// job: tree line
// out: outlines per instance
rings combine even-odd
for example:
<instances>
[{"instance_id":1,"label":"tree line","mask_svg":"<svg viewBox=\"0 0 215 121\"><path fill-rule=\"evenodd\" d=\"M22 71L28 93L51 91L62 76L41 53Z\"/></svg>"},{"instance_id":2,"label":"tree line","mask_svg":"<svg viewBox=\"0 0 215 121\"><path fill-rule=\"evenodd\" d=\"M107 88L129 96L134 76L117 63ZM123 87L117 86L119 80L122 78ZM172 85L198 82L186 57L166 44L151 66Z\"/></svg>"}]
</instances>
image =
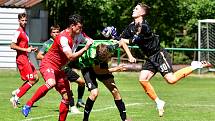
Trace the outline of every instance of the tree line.
<instances>
[{"instance_id":1,"label":"tree line","mask_svg":"<svg viewBox=\"0 0 215 121\"><path fill-rule=\"evenodd\" d=\"M70 14L80 14L84 19L84 30L88 35L94 39L104 39L101 34L102 29L107 26L115 26L120 34L124 28L132 21L132 16L131 18L132 11L136 4L140 2L147 4L151 7L149 16L146 19L150 24L154 32L160 36L161 44L164 47L174 47L197 48L197 43L196 36L198 29L198 20L207 19L215 19L215 0L44 0L44 4L49 12L49 24L60 24L61 28L65 28L67 19ZM194 58L190 56L188 52L188 58Z\"/></svg>"}]
</instances>

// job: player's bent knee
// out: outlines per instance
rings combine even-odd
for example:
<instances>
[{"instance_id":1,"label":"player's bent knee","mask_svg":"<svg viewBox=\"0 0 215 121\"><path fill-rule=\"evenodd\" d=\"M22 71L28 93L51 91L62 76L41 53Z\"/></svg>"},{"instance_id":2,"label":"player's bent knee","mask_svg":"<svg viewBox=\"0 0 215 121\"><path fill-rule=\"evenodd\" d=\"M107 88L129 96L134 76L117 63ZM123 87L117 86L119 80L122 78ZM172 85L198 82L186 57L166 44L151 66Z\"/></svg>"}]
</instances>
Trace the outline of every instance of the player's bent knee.
<instances>
[{"instance_id":1,"label":"player's bent knee","mask_svg":"<svg viewBox=\"0 0 215 121\"><path fill-rule=\"evenodd\" d=\"M94 101L97 97L99 93L98 89L93 89L92 91L91 89L90 95L91 99L94 99Z\"/></svg>"},{"instance_id":2,"label":"player's bent knee","mask_svg":"<svg viewBox=\"0 0 215 121\"><path fill-rule=\"evenodd\" d=\"M85 86L85 81L83 79L79 78L76 80L76 84L77 82L79 86Z\"/></svg>"},{"instance_id":3,"label":"player's bent knee","mask_svg":"<svg viewBox=\"0 0 215 121\"><path fill-rule=\"evenodd\" d=\"M34 75L35 84L36 83L39 81L39 76L37 75L38 74Z\"/></svg>"},{"instance_id":4,"label":"player's bent knee","mask_svg":"<svg viewBox=\"0 0 215 121\"><path fill-rule=\"evenodd\" d=\"M117 88L114 88L112 91L111 90L112 94L118 94L119 92Z\"/></svg>"},{"instance_id":5,"label":"player's bent knee","mask_svg":"<svg viewBox=\"0 0 215 121\"><path fill-rule=\"evenodd\" d=\"M78 85L82 87L86 86L85 85L85 82L83 81L84 82L79 82Z\"/></svg>"},{"instance_id":6,"label":"player's bent knee","mask_svg":"<svg viewBox=\"0 0 215 121\"><path fill-rule=\"evenodd\" d=\"M165 78L165 80L166 80L168 84L174 84L178 81L177 80L176 78Z\"/></svg>"},{"instance_id":7,"label":"player's bent knee","mask_svg":"<svg viewBox=\"0 0 215 121\"><path fill-rule=\"evenodd\" d=\"M167 80L167 83L170 84L175 84L177 82L174 80Z\"/></svg>"},{"instance_id":8,"label":"player's bent knee","mask_svg":"<svg viewBox=\"0 0 215 121\"><path fill-rule=\"evenodd\" d=\"M175 76L171 73L167 74L164 76L164 77L168 84L175 84L178 80L179 79L175 77L177 76Z\"/></svg>"},{"instance_id":9,"label":"player's bent knee","mask_svg":"<svg viewBox=\"0 0 215 121\"><path fill-rule=\"evenodd\" d=\"M67 94L68 93L64 93L62 96L64 100L69 100L69 98Z\"/></svg>"},{"instance_id":10,"label":"player's bent knee","mask_svg":"<svg viewBox=\"0 0 215 121\"><path fill-rule=\"evenodd\" d=\"M113 95L115 100L120 100L121 98L119 91L117 88L115 88L111 91Z\"/></svg>"}]
</instances>

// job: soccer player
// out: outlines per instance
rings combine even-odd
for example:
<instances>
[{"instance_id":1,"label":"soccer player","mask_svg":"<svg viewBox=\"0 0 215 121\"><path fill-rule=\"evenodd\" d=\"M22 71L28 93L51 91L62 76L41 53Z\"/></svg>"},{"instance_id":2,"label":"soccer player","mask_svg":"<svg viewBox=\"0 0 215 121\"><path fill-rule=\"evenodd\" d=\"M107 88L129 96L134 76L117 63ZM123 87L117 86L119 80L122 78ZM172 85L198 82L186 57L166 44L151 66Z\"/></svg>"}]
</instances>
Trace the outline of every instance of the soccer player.
<instances>
[{"instance_id":1,"label":"soccer player","mask_svg":"<svg viewBox=\"0 0 215 121\"><path fill-rule=\"evenodd\" d=\"M34 103L44 96L45 96L48 91L54 87L55 87L62 97L59 108L59 121L65 121L69 110L69 101L71 100L70 87L69 82L66 78L66 74L65 73L61 68L69 61L73 61L77 59L79 57L90 47L93 42L93 40L89 39L84 47L78 51L74 53L72 52L73 40L75 36L81 33L83 25L83 21L81 16L77 14L76 14L69 16L69 24L67 28L58 35L55 39L53 44L42 60L40 66L40 71L45 81L45 84L38 88L34 95L31 98L22 109L22 114L26 117L27 117Z\"/></svg>"},{"instance_id":2,"label":"soccer player","mask_svg":"<svg viewBox=\"0 0 215 121\"><path fill-rule=\"evenodd\" d=\"M76 105L77 106L75 106L72 90L71 91L72 96L72 100L70 101L71 113L80 113L80 111L75 107L80 107L84 108L85 106L85 104L82 99L84 94L85 88L85 81L82 79L81 78L73 69L75 68L76 69L80 69L80 67L76 66L77 62L78 61L74 62L75 61L71 62L64 68L64 70L65 72L69 81L72 82L76 82L78 85L78 99ZM72 48L72 52L76 52L78 47L81 43L85 43L89 40L93 40L91 38L87 36L84 32L81 32L78 36L77 34L73 40L73 44L74 43Z\"/></svg>"},{"instance_id":3,"label":"soccer player","mask_svg":"<svg viewBox=\"0 0 215 121\"><path fill-rule=\"evenodd\" d=\"M112 72L121 71L125 70L127 68L123 65L121 65L111 68L108 67L108 62L110 61L112 54L116 49L118 47L123 47L125 50L128 56L130 61L134 62L136 61L131 54L126 44L121 42L117 43L113 42L110 41L105 44L97 44L95 40L92 46L92 48L85 53L80 59L79 57L80 63L81 66L82 64L82 68L81 70L86 83L89 91L90 91L90 94L86 102L85 108L84 111L84 116L83 121L87 121L89 120L89 116L98 95L99 90L98 89L98 84L96 80L97 79L102 82L111 93L113 96L116 105L120 113L120 116L122 121L126 121L127 120L126 115L126 110L125 105L122 99L114 80L114 75L113 77ZM96 54L94 53L96 50Z\"/></svg>"},{"instance_id":4,"label":"soccer player","mask_svg":"<svg viewBox=\"0 0 215 121\"><path fill-rule=\"evenodd\" d=\"M52 45L54 41L54 40L56 37L60 32L60 26L58 25L54 25L50 27L50 32L51 38L49 39L45 42L44 43L42 47L39 51L36 57L38 60L42 60L44 57L44 56L48 51Z\"/></svg>"},{"instance_id":5,"label":"soccer player","mask_svg":"<svg viewBox=\"0 0 215 121\"><path fill-rule=\"evenodd\" d=\"M75 107L73 93L71 89L72 98L70 102L70 104L71 110L70 108L71 113L81 113L77 108L77 107L81 107L84 108L85 104L82 99L84 94L85 88L85 81L71 68L73 68L75 64L72 64L75 62L70 62L64 69L65 72L67 77L70 82L76 82L78 85L78 90L77 88L78 94L78 99ZM38 56L37 54L37 59L42 60L44 57L45 53L47 53L49 49L52 45L55 38L59 33L60 32L60 28L57 24L56 26L52 26L50 29L50 34L52 38L51 38L44 43L42 48L39 51ZM80 43L84 43L87 42L87 39L91 39L83 32L81 32L81 33L75 36L73 40L72 52L75 52Z\"/></svg>"},{"instance_id":6,"label":"soccer player","mask_svg":"<svg viewBox=\"0 0 215 121\"><path fill-rule=\"evenodd\" d=\"M16 108L19 102L19 98L20 98L36 83L39 79L35 68L28 58L28 53L33 52L31 51L35 51L38 49L28 45L29 39L25 31L25 29L27 22L27 14L25 13L21 13L19 14L18 15L19 27L16 31L12 39L11 46L10 44L11 49L13 49L17 51L16 61L18 69L20 73L21 78L24 82L22 86L12 92L12 96L10 99L11 102L14 108Z\"/></svg>"},{"instance_id":7,"label":"soccer player","mask_svg":"<svg viewBox=\"0 0 215 121\"><path fill-rule=\"evenodd\" d=\"M200 61L192 61L191 66L183 68L173 73L172 65L170 56L169 55L165 49L161 48L158 35L157 35L152 32L150 27L148 23L145 19L145 18L149 13L149 11L150 7L144 4L140 3L139 2L133 10L132 16L134 20L133 22L129 24L127 28L122 32L121 37L121 41L123 41L127 43L128 44L134 44L139 46L139 47L143 52L147 57L146 59L146 63L143 65L142 70L140 73L139 80L140 83L149 97L156 103L159 115L159 116L163 116L165 102L158 97L153 87L149 82L152 77L157 73L155 72L160 72L161 74L164 78L169 84L174 84L191 73L193 71L199 68L208 67L212 65L208 62L204 61L198 62Z\"/></svg>"}]
</instances>

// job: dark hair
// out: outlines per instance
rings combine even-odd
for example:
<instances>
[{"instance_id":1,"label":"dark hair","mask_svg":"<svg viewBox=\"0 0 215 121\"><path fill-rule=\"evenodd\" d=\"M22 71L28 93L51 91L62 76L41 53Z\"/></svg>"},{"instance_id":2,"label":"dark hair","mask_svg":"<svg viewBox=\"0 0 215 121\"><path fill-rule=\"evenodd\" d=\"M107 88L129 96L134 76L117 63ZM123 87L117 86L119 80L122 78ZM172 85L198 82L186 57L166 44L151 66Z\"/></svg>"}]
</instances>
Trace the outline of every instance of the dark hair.
<instances>
[{"instance_id":1,"label":"dark hair","mask_svg":"<svg viewBox=\"0 0 215 121\"><path fill-rule=\"evenodd\" d=\"M52 32L52 30L60 30L60 26L56 24L56 25L51 26L50 28L50 32Z\"/></svg>"},{"instance_id":2,"label":"dark hair","mask_svg":"<svg viewBox=\"0 0 215 121\"><path fill-rule=\"evenodd\" d=\"M69 21L69 25L73 24L76 25L78 23L83 24L83 19L80 15L76 14L72 14L74 15L70 15L68 21Z\"/></svg>"},{"instance_id":3,"label":"dark hair","mask_svg":"<svg viewBox=\"0 0 215 121\"><path fill-rule=\"evenodd\" d=\"M143 10L144 8L145 14L144 16L147 16L150 12L150 7L148 5L141 3L136 4L139 5L140 5Z\"/></svg>"},{"instance_id":4,"label":"dark hair","mask_svg":"<svg viewBox=\"0 0 215 121\"><path fill-rule=\"evenodd\" d=\"M18 18L19 20L25 17L27 18L27 13L23 12L25 13L20 13L18 14Z\"/></svg>"}]
</instances>

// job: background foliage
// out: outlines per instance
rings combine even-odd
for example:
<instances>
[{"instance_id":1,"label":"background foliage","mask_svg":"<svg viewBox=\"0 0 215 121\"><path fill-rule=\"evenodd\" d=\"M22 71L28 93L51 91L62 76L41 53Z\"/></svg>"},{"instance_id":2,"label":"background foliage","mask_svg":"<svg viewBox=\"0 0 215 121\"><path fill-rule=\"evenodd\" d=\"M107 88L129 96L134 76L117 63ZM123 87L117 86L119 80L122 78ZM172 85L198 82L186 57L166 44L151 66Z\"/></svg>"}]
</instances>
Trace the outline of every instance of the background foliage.
<instances>
[{"instance_id":1,"label":"background foliage","mask_svg":"<svg viewBox=\"0 0 215 121\"><path fill-rule=\"evenodd\" d=\"M132 20L131 15L133 9L137 3L142 2L150 6L151 8L150 15L146 18L152 27L154 32L160 35L161 45L164 47L174 47L197 48L197 26L198 20L203 19L214 19L215 11L215 0L152 0L45 0L45 4L49 12L50 20L49 18L50 24L60 24L61 28L65 28L67 24L66 23L68 16L72 14L77 13L83 16L85 21L84 30L88 35L94 39L104 39L100 33L103 28L111 25L116 27L119 34ZM184 58L194 59L193 53L183 53Z\"/></svg>"}]
</instances>

